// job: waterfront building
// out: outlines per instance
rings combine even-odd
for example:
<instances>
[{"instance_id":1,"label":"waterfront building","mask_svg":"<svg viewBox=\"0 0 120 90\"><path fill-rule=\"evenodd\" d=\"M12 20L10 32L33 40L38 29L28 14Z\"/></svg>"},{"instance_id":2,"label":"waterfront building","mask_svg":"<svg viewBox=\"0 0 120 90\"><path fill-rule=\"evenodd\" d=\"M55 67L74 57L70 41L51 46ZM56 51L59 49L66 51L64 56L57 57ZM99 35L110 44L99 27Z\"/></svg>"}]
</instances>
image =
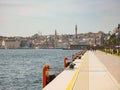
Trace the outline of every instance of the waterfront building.
<instances>
[{"instance_id":1,"label":"waterfront building","mask_svg":"<svg viewBox=\"0 0 120 90\"><path fill-rule=\"evenodd\" d=\"M5 44L6 48L12 49L15 48L20 48L20 41L16 40L5 40Z\"/></svg>"}]
</instances>

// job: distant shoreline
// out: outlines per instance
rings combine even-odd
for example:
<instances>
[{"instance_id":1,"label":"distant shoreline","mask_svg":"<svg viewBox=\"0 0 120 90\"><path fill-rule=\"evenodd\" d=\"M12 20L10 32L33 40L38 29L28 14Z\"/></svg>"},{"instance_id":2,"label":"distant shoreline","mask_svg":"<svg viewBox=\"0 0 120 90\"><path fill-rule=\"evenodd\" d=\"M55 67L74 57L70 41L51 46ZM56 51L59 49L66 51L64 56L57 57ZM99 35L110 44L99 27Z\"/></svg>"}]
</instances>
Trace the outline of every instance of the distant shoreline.
<instances>
[{"instance_id":1,"label":"distant shoreline","mask_svg":"<svg viewBox=\"0 0 120 90\"><path fill-rule=\"evenodd\" d=\"M36 49L34 50L39 49L37 50L42 49L51 49L49 50L53 49L57 49L66 50L81 50L79 49L75 49L63 48L0 48L1 49L5 50L4 49L6 50L9 49L7 50L11 49L15 50L16 49L22 49L20 50L25 49Z\"/></svg>"}]
</instances>

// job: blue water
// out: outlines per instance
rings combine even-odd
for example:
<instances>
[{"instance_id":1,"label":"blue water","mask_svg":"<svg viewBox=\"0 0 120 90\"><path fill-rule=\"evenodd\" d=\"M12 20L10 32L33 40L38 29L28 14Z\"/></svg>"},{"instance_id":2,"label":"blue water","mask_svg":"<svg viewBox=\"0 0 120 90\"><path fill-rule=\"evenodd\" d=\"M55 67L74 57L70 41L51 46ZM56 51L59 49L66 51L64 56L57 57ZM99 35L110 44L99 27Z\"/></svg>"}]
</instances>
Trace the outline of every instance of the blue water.
<instances>
[{"instance_id":1,"label":"blue water","mask_svg":"<svg viewBox=\"0 0 120 90\"><path fill-rule=\"evenodd\" d=\"M5 49L0 49L0 90L41 90L42 79L41 78L41 71L44 64L49 64L51 68L56 67L63 68L63 58L66 56L71 59L71 54L76 52L78 52L74 50L70 50L52 49Z\"/></svg>"}]
</instances>

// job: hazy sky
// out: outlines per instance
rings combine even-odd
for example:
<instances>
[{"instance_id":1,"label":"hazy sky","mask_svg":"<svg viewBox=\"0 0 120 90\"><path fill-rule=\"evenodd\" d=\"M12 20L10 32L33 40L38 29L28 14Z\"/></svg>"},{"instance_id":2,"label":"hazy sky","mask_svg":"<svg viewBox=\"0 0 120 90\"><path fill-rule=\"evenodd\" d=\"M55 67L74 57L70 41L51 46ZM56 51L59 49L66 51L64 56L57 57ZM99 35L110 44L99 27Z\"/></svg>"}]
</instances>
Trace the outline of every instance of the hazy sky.
<instances>
[{"instance_id":1,"label":"hazy sky","mask_svg":"<svg viewBox=\"0 0 120 90\"><path fill-rule=\"evenodd\" d=\"M56 28L58 34L73 34L74 32L75 24L79 25L78 26L78 33L95 32L102 31L106 32L111 31L116 27L117 27L118 23L120 23L120 0L0 0L0 35L3 36L30 36L34 34L40 32L38 33L42 32L42 34L54 34Z\"/></svg>"}]
</instances>

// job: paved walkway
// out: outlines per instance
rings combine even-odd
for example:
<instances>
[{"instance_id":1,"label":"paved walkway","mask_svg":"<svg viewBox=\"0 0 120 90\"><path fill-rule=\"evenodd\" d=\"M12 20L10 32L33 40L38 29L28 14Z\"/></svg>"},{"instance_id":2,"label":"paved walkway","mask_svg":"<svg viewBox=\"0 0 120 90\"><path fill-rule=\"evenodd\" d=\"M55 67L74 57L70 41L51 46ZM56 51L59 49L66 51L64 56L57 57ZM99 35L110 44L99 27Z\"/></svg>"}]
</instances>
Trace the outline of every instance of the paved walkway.
<instances>
[{"instance_id":1,"label":"paved walkway","mask_svg":"<svg viewBox=\"0 0 120 90\"><path fill-rule=\"evenodd\" d=\"M81 68L80 66L80 70L77 78L75 83L73 87L73 90L89 90L89 61L88 60L89 54L88 51L84 58L82 57L84 61L83 62Z\"/></svg>"},{"instance_id":2,"label":"paved walkway","mask_svg":"<svg viewBox=\"0 0 120 90\"><path fill-rule=\"evenodd\" d=\"M87 51L81 59L76 59L73 63L75 64L75 68L73 69L66 68L63 72L58 75L55 79L44 88L42 89L45 90L120 90L120 57L111 55L112 54L107 54L103 52L99 51Z\"/></svg>"},{"instance_id":3,"label":"paved walkway","mask_svg":"<svg viewBox=\"0 0 120 90\"><path fill-rule=\"evenodd\" d=\"M120 57L118 56L116 56L109 54L99 51L98 51L94 52L94 53L100 61L100 62L104 64L104 65L110 73L116 80L120 87Z\"/></svg>"},{"instance_id":4,"label":"paved walkway","mask_svg":"<svg viewBox=\"0 0 120 90\"><path fill-rule=\"evenodd\" d=\"M107 67L110 68L112 67L110 65L109 67L110 62L108 62L110 61L106 62L106 64L103 64L104 60L107 60L106 58L108 58L108 60L112 60L114 59L117 60L119 59L120 62L120 60L119 57L115 57L110 55L105 56L107 55L106 54L99 51L93 52L89 51L88 53L87 51L88 55L87 57L88 57L85 62L81 67L81 71L80 69L79 74L77 78L77 79L73 88L73 90L120 90L119 83L116 81L119 81L120 77L120 74L119 77L116 78L112 76L113 72L114 73L120 72L119 70L120 68L116 68L116 70L112 72L112 74L110 74L108 69L106 67L107 64L109 66ZM120 65L120 64L118 65L119 67ZM101 60L102 58L102 62ZM115 64L114 66L116 66ZM109 59L108 57L109 56ZM112 61L111 62L112 64Z\"/></svg>"}]
</instances>

